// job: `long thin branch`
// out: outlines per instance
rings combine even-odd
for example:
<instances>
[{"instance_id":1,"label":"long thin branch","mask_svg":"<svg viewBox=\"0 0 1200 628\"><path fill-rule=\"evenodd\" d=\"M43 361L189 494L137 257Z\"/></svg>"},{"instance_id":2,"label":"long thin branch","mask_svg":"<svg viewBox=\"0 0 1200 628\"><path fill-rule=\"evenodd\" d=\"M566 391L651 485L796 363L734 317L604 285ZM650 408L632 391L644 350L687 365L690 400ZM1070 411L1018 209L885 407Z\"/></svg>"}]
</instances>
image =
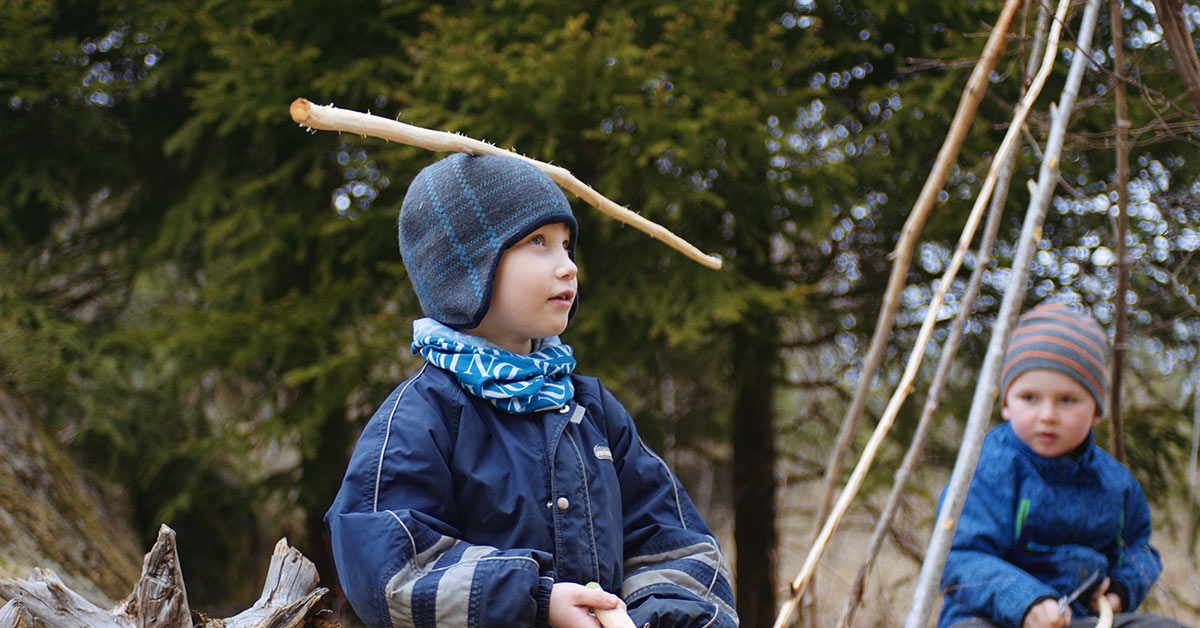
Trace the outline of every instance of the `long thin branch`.
<instances>
[{"instance_id":1,"label":"long thin branch","mask_svg":"<svg viewBox=\"0 0 1200 628\"><path fill-rule=\"evenodd\" d=\"M864 360L853 400L843 420L838 439L825 474L822 493L814 525L814 538L818 535L828 515L834 492L841 476L843 463L851 444L857 423L865 407L873 378L883 359L899 306L899 296L905 285L913 250L938 194L942 190L945 180L954 164L978 107L986 92L990 74L997 64L1007 41L1007 32L1023 0L1007 0L988 40L980 60L970 77L935 163L902 230L893 255L893 262L881 309L867 354ZM794 583L791 595L779 613L779 620L786 621L794 611L799 594Z\"/></svg>"},{"instance_id":2,"label":"long thin branch","mask_svg":"<svg viewBox=\"0 0 1200 628\"><path fill-rule=\"evenodd\" d=\"M1071 64L1058 107L1050 106L1053 122L1039 174L1037 187L1031 199L1012 266L1012 271L980 373L958 458L946 489L905 623L905 628L921 628L927 625L938 583L976 464L996 396L1001 364L1011 331L1024 300L1031 263L1047 210L1057 184L1062 143L1090 53L1091 41L1099 10L1099 0L1088 0Z\"/></svg>"},{"instance_id":3,"label":"long thin branch","mask_svg":"<svg viewBox=\"0 0 1200 628\"><path fill-rule=\"evenodd\" d=\"M1179 0L1152 0L1164 38L1186 92L1196 108L1196 116L1200 118L1200 59L1190 37L1182 11L1183 3Z\"/></svg>"},{"instance_id":4,"label":"long thin branch","mask_svg":"<svg viewBox=\"0 0 1200 628\"><path fill-rule=\"evenodd\" d=\"M329 106L316 105L303 98L298 98L290 105L290 114L295 122L311 129L342 131L394 141L438 152L459 152L517 157L539 168L558 184L611 217L636 228L682 253L689 258L706 267L717 270L722 266L722 258L704 253L669 230L610 200L579 180L566 169L529 158L482 141L457 134L428 129L373 115Z\"/></svg>"},{"instance_id":5,"label":"long thin branch","mask_svg":"<svg viewBox=\"0 0 1200 628\"><path fill-rule=\"evenodd\" d=\"M1200 366L1196 366L1193 388L1193 410L1190 452L1188 470L1188 493L1187 510L1189 514L1187 521L1187 539L1196 539L1197 517L1193 514L1197 498L1197 493L1200 488ZM1197 550L1194 545L1187 557L1189 576L1194 589L1200 590L1200 586L1197 586Z\"/></svg>"},{"instance_id":6,"label":"long thin branch","mask_svg":"<svg viewBox=\"0 0 1200 628\"><path fill-rule=\"evenodd\" d=\"M991 249L994 245L1013 168L1011 150L1001 174L1004 188L993 197L983 237L978 248L977 262L959 305L959 310L943 349L935 375L912 441L898 470L886 503L869 540L866 556L844 605L842 616L838 624L841 628L849 626L857 607L862 601L870 571L890 528L913 473L923 452L928 433L934 424L933 418L940 405L940 399L961 340L963 330L972 314L972 307L980 291Z\"/></svg>"},{"instance_id":7,"label":"long thin branch","mask_svg":"<svg viewBox=\"0 0 1200 628\"><path fill-rule=\"evenodd\" d=\"M1118 275L1116 292L1113 298L1115 308L1114 335L1111 380L1108 404L1111 429L1109 440L1109 452L1120 462L1125 458L1121 406L1122 376L1127 345L1126 341L1127 321L1127 296L1130 278L1130 263L1126 241L1128 230L1129 130L1131 125L1127 112L1123 31L1120 6L1122 0L1110 0L1110 10L1115 81L1116 171L1116 186L1118 193L1118 214L1114 231Z\"/></svg>"}]
</instances>

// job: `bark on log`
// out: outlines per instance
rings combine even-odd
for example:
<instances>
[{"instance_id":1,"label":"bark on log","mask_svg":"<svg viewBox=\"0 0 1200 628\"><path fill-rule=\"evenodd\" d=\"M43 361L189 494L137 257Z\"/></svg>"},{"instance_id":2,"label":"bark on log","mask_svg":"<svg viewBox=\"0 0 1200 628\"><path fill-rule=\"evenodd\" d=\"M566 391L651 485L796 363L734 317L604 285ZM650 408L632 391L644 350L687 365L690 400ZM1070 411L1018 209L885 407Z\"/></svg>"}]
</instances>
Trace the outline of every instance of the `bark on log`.
<instances>
[{"instance_id":1,"label":"bark on log","mask_svg":"<svg viewBox=\"0 0 1200 628\"><path fill-rule=\"evenodd\" d=\"M228 619L225 625L229 628L287 628L304 626L307 617L317 611L316 606L321 600L327 590L317 587L319 579L315 566L296 549L289 547L285 539L281 539L275 547L273 556L260 598L248 609Z\"/></svg>"},{"instance_id":2,"label":"bark on log","mask_svg":"<svg viewBox=\"0 0 1200 628\"><path fill-rule=\"evenodd\" d=\"M106 611L68 588L53 571L36 568L28 580L0 580L0 597L10 600L5 608L20 603L29 614L47 628L131 628L135 625L119 613ZM0 623L0 628L10 628L10 626Z\"/></svg>"},{"instance_id":3,"label":"bark on log","mask_svg":"<svg viewBox=\"0 0 1200 628\"><path fill-rule=\"evenodd\" d=\"M277 543L260 598L248 609L227 619L208 618L190 610L178 557L174 530L164 525L153 548L145 557L141 576L130 595L108 612L67 588L53 571L35 568L29 579L0 579L0 598L9 600L0 610L0 628L170 628L335 628L339 625L330 618L331 613L321 604L329 590L318 586L316 567L283 539Z\"/></svg>"}]
</instances>

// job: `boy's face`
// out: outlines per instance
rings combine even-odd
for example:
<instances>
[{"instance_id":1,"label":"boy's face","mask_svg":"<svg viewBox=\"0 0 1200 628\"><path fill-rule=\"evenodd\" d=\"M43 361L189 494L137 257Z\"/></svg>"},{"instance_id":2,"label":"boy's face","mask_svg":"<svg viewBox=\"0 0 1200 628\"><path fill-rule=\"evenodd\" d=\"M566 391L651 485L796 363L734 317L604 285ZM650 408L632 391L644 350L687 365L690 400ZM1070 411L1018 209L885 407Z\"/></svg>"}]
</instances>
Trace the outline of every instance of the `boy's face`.
<instances>
[{"instance_id":1,"label":"boy's face","mask_svg":"<svg viewBox=\"0 0 1200 628\"><path fill-rule=\"evenodd\" d=\"M577 288L577 267L569 256L570 230L564 223L555 223L539 228L503 252L495 275L489 308L479 326L469 332L514 353L529 353L533 340L558 335L565 330Z\"/></svg>"},{"instance_id":2,"label":"boy's face","mask_svg":"<svg viewBox=\"0 0 1200 628\"><path fill-rule=\"evenodd\" d=\"M1083 442L1092 428L1101 420L1095 401L1083 386L1067 375L1050 369L1034 369L1024 372L1012 381L1002 401L1001 416L1008 420L1017 436L1036 453L1044 457L1057 457L1071 452Z\"/></svg>"}]
</instances>

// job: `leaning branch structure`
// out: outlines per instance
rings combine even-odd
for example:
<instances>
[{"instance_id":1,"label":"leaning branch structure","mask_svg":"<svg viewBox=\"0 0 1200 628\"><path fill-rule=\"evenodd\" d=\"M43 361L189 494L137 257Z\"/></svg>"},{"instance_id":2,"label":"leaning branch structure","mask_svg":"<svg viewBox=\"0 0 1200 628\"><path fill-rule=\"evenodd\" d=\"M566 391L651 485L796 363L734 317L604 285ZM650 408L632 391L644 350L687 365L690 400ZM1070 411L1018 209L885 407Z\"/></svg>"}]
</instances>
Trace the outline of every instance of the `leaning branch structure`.
<instances>
[{"instance_id":1,"label":"leaning branch structure","mask_svg":"<svg viewBox=\"0 0 1200 628\"><path fill-rule=\"evenodd\" d=\"M1099 9L1099 0L1088 0L1078 34L1077 45L1058 105L1049 107L1052 122L1037 182L1033 190L1013 262L1009 283L1001 304L979 375L960 449L922 565L904 626L908 628L922 628L928 624L942 571L980 451L998 389L1001 364L1011 331L1022 306L1032 261L1047 210L1058 182L1060 157L1065 134L1091 50L1091 41Z\"/></svg>"}]
</instances>

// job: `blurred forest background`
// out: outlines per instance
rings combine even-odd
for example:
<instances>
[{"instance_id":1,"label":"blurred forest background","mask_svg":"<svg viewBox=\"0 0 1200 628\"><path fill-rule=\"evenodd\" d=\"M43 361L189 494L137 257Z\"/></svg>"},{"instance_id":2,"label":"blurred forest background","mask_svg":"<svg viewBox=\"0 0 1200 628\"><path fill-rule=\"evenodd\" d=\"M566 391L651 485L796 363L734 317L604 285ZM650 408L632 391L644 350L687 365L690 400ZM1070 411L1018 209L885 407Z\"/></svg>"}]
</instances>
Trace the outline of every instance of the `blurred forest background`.
<instances>
[{"instance_id":1,"label":"blurred forest background","mask_svg":"<svg viewBox=\"0 0 1200 628\"><path fill-rule=\"evenodd\" d=\"M439 155L382 140L297 128L287 110L296 97L464 134L564 167L600 192L725 259L724 270L711 271L572 198L580 224L581 307L563 339L577 348L582 372L602 377L636 417L646 439L673 464L733 556L743 626L768 626L811 542L820 486L879 314L894 248L1002 4L1001 0L575 1L94 0L90 2L7 0L0 10L0 418L30 426L0 431L0 450L10 462L31 449L63 451L57 466L0 473L0 522L13 525L0 547L0 576L26 576L29 565L88 570L98 596L123 597L162 522L175 528L192 606L214 616L242 609L256 598L273 545L283 535L317 564L325 586L337 586L321 522L358 433L380 400L418 364L409 351L411 320L420 314L396 249L396 214L410 178ZM1049 299L1079 303L1112 330L1116 298L1129 304L1129 348L1122 376L1126 460L1150 496L1167 569L1148 607L1182 619L1199 617L1195 433L1200 377L1200 97L1190 98L1151 0L1126 0L1119 9L1131 127L1129 224L1130 290L1117 294L1114 27L1106 4L1063 152L1061 181L1039 242L1025 307ZM1075 3L1054 73L1031 115L995 249L927 448L856 625L897 625L932 526L934 502L955 458L977 373L1006 281L1048 126L1047 108L1063 84L1083 3ZM919 239L889 347L866 407L866 425L879 416L899 377L928 303L1020 95L1036 14L1032 1L1021 11L953 171ZM822 566L806 625L832 625L908 441L965 278L953 283L914 390ZM97 487L85 503L56 503L37 517L25 509L67 470ZM1158 0L1178 11L1192 47L1200 37L1200 4ZM57 553L72 534L109 540L69 561ZM37 527L55 516L66 532L47 536ZM869 435L859 427L852 459Z\"/></svg>"}]
</instances>

